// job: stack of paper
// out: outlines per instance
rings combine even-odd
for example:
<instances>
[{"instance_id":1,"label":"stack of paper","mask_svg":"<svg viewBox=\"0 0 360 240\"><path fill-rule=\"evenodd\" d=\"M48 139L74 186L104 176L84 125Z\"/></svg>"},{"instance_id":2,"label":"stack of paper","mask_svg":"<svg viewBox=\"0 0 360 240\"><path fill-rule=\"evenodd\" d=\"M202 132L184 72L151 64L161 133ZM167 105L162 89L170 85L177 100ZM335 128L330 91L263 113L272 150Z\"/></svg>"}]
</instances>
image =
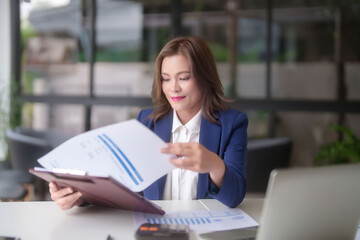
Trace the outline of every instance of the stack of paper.
<instances>
[{"instance_id":1,"label":"stack of paper","mask_svg":"<svg viewBox=\"0 0 360 240\"><path fill-rule=\"evenodd\" d=\"M143 190L155 181L172 170L175 167L167 161L171 156L159 153L161 148L166 147L166 143L150 130L136 120L127 121L86 132L70 139L37 161L47 170L60 172L62 171L70 173L76 171L83 171L92 176L111 176L134 192L139 192Z\"/></svg>"}]
</instances>

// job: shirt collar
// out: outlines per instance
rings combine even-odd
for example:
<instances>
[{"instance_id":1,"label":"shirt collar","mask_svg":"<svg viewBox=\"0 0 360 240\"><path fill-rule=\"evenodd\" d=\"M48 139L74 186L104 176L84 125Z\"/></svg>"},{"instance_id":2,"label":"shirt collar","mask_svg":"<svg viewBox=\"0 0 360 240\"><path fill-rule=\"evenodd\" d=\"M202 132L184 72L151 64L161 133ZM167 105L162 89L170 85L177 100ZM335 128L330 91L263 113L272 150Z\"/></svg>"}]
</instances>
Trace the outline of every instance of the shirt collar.
<instances>
[{"instance_id":1,"label":"shirt collar","mask_svg":"<svg viewBox=\"0 0 360 240\"><path fill-rule=\"evenodd\" d=\"M179 127L183 126L188 130L195 133L200 131L201 120L202 114L201 115L202 110L200 108L200 111L188 122L184 125L181 123L177 115L175 109L173 112L173 118L172 133L176 131Z\"/></svg>"}]
</instances>

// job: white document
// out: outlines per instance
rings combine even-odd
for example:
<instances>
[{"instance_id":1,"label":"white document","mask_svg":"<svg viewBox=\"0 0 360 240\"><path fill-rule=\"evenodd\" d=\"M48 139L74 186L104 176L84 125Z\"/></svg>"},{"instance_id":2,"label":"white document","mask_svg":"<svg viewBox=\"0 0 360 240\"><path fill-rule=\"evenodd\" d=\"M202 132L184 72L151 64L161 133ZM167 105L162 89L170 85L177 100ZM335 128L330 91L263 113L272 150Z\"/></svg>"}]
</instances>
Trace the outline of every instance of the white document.
<instances>
[{"instance_id":1,"label":"white document","mask_svg":"<svg viewBox=\"0 0 360 240\"><path fill-rule=\"evenodd\" d=\"M168 161L170 155L160 153L161 148L166 147L166 143L159 137L137 120L131 120L111 125L86 132L70 139L37 161L45 168L52 171L58 171L58 169L73 170L80 170L94 176L111 176L134 192L138 192L143 190L155 181L172 170L175 167Z\"/></svg>"},{"instance_id":2,"label":"white document","mask_svg":"<svg viewBox=\"0 0 360 240\"><path fill-rule=\"evenodd\" d=\"M197 211L183 211L169 212L164 215L160 215L136 212L135 213L135 221L138 227L139 226L144 223L150 223L181 224L185 224L187 225L198 234L217 231L236 229L253 227L258 226L258 223L241 209L235 208L236 209L217 210L213 210L209 211L205 210Z\"/></svg>"}]
</instances>

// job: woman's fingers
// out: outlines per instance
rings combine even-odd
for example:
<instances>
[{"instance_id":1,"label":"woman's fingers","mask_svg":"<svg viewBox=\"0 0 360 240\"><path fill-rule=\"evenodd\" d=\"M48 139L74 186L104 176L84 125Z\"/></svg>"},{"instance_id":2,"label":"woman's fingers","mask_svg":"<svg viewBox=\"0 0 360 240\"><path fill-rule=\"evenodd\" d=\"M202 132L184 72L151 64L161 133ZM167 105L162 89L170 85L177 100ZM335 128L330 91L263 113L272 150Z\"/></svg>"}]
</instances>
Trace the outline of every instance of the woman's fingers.
<instances>
[{"instance_id":1,"label":"woman's fingers","mask_svg":"<svg viewBox=\"0 0 360 240\"><path fill-rule=\"evenodd\" d=\"M83 199L82 199L80 195L80 198L75 202L73 206L78 206L84 203Z\"/></svg>"},{"instance_id":2,"label":"woman's fingers","mask_svg":"<svg viewBox=\"0 0 360 240\"><path fill-rule=\"evenodd\" d=\"M52 182L49 185L49 190L51 195L51 199L55 201L62 210L66 210L72 208L73 206L82 204L83 202L81 198L82 194L81 192L74 192L74 191L71 187L62 188L56 185L56 183Z\"/></svg>"},{"instance_id":3,"label":"woman's fingers","mask_svg":"<svg viewBox=\"0 0 360 240\"><path fill-rule=\"evenodd\" d=\"M163 151L164 152L172 154L176 154L179 158L170 158L170 162L176 167L190 170L195 171L202 173L209 172L216 166L216 162L221 160L217 155L207 149L199 143L192 142L190 143L169 143L167 148L164 148Z\"/></svg>"},{"instance_id":4,"label":"woman's fingers","mask_svg":"<svg viewBox=\"0 0 360 240\"><path fill-rule=\"evenodd\" d=\"M50 182L49 185L49 189L50 193L57 191L58 191L58 187L57 186L54 182Z\"/></svg>"},{"instance_id":5,"label":"woman's fingers","mask_svg":"<svg viewBox=\"0 0 360 240\"><path fill-rule=\"evenodd\" d=\"M162 153L169 154L173 154L179 156L191 156L195 149L198 144L199 143L168 143L168 145L166 148L162 148L161 151Z\"/></svg>"},{"instance_id":6,"label":"woman's fingers","mask_svg":"<svg viewBox=\"0 0 360 240\"><path fill-rule=\"evenodd\" d=\"M66 210L71 208L76 205L82 195L81 192L75 192L75 193L68 195L65 197L61 198L57 200L56 201L56 202L62 210Z\"/></svg>"},{"instance_id":7,"label":"woman's fingers","mask_svg":"<svg viewBox=\"0 0 360 240\"><path fill-rule=\"evenodd\" d=\"M193 163L192 159L185 157L179 157L177 158L171 158L169 159L170 161L175 167L180 168L189 169L193 170L194 169L190 169L194 166L194 161Z\"/></svg>"},{"instance_id":8,"label":"woman's fingers","mask_svg":"<svg viewBox=\"0 0 360 240\"><path fill-rule=\"evenodd\" d=\"M56 191L51 192L50 191L52 200L56 201L56 200L66 197L68 195L72 194L74 192L72 188L68 187L67 188L63 188Z\"/></svg>"}]
</instances>

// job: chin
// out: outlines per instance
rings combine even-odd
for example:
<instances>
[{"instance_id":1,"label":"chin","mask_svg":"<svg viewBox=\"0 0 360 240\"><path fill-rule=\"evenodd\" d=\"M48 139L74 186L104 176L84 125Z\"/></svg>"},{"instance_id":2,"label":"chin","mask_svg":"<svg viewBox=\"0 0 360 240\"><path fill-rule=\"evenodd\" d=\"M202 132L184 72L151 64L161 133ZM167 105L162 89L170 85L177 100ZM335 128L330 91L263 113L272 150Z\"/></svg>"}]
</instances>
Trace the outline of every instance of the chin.
<instances>
[{"instance_id":1,"label":"chin","mask_svg":"<svg viewBox=\"0 0 360 240\"><path fill-rule=\"evenodd\" d=\"M181 108L172 106L172 109L176 111L181 111Z\"/></svg>"},{"instance_id":2,"label":"chin","mask_svg":"<svg viewBox=\"0 0 360 240\"><path fill-rule=\"evenodd\" d=\"M172 109L178 112L179 111L185 110L183 109L185 108L178 106L174 105L176 106L172 105L171 105Z\"/></svg>"}]
</instances>

